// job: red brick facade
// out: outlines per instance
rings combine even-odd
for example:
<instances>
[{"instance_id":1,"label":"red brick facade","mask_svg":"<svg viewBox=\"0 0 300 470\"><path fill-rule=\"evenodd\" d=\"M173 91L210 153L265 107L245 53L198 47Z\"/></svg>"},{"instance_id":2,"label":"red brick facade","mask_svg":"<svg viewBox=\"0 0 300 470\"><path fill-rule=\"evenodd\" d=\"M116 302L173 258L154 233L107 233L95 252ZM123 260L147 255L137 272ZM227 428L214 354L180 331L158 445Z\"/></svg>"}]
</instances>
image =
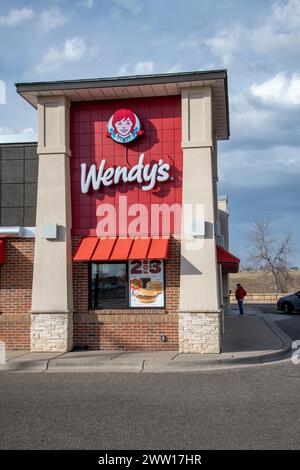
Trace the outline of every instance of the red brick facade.
<instances>
[{"instance_id":1,"label":"red brick facade","mask_svg":"<svg viewBox=\"0 0 300 470\"><path fill-rule=\"evenodd\" d=\"M97 349L157 350L178 350L178 319L180 272L180 242L171 237L169 258L165 263L165 283L166 309L147 309L139 310L135 309L115 310L89 310L88 299L88 263L80 262L73 262L74 317L74 347ZM73 237L73 251L75 251L79 243L80 237ZM160 342L160 335L167 335L167 342Z\"/></svg>"},{"instance_id":2,"label":"red brick facade","mask_svg":"<svg viewBox=\"0 0 300 470\"><path fill-rule=\"evenodd\" d=\"M89 310L88 299L88 263L78 262L73 263L74 325L74 347L97 349L157 350L178 350L178 316L180 272L180 244L178 240L170 239L170 257L165 263L166 301L166 309L148 309L138 310L134 309L118 310ZM10 238L5 241L5 251L6 261L0 268L0 339L4 341L8 350L30 350L30 319L34 250L34 239L14 239ZM77 247L81 237L73 237L73 252ZM167 336L168 341L164 343L159 340L161 335Z\"/></svg>"},{"instance_id":3,"label":"red brick facade","mask_svg":"<svg viewBox=\"0 0 300 470\"><path fill-rule=\"evenodd\" d=\"M30 347L30 318L33 270L34 246L34 239L16 239L10 238L5 240L5 263L0 266L0 339L5 341L7 350L28 350Z\"/></svg>"}]
</instances>

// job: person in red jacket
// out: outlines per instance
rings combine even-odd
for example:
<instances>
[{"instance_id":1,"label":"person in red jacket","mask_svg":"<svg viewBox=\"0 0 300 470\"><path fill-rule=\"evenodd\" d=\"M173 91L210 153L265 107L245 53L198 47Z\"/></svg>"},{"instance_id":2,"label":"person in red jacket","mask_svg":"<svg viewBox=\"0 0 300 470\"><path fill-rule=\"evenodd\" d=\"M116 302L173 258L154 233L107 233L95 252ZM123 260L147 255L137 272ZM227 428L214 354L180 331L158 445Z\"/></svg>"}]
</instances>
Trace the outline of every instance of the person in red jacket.
<instances>
[{"instance_id":1,"label":"person in red jacket","mask_svg":"<svg viewBox=\"0 0 300 470\"><path fill-rule=\"evenodd\" d=\"M241 315L245 314L244 313L243 306L244 297L248 294L239 282L237 285L237 288L235 294L236 299L238 303L240 314Z\"/></svg>"}]
</instances>

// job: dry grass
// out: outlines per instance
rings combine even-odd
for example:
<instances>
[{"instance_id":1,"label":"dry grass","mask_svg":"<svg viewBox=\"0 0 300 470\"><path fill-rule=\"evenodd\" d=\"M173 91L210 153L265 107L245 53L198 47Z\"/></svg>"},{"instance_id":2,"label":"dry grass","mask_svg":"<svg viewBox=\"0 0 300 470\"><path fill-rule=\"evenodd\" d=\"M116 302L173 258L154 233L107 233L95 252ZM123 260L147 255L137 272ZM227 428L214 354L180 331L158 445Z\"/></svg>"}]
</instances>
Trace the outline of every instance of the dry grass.
<instances>
[{"instance_id":1,"label":"dry grass","mask_svg":"<svg viewBox=\"0 0 300 470\"><path fill-rule=\"evenodd\" d=\"M258 272L240 272L235 274L230 274L230 289L234 292L236 288L236 283L241 283L248 293L272 293L276 291L272 275L268 273ZM300 289L300 271L290 271L293 280L292 284L288 286L288 292L294 292Z\"/></svg>"}]
</instances>

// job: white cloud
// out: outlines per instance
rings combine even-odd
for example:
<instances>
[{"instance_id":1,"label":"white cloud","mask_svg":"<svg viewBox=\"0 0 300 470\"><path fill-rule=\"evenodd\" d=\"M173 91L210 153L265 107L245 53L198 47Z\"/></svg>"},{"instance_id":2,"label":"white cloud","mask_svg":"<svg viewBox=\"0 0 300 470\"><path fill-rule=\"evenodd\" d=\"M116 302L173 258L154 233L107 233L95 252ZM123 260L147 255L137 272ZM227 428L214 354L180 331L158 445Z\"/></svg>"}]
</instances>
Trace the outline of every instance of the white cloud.
<instances>
[{"instance_id":1,"label":"white cloud","mask_svg":"<svg viewBox=\"0 0 300 470\"><path fill-rule=\"evenodd\" d=\"M250 150L237 149L223 150L220 155L221 160L220 169L220 179L223 185L242 187L269 187L279 185L284 185L292 177L300 176L300 147L292 147L281 145L268 149L254 149ZM238 167L238 177L232 178Z\"/></svg>"},{"instance_id":2,"label":"white cloud","mask_svg":"<svg viewBox=\"0 0 300 470\"><path fill-rule=\"evenodd\" d=\"M264 102L259 96L253 96L251 85L250 87L235 95L232 93L230 100L230 117L231 137L230 148L247 150L249 152L255 151L259 148L264 150L273 148L280 145L284 145L295 148L300 146L300 135L298 131L298 124L300 117L300 111L299 106L291 107L284 109L276 103Z\"/></svg>"},{"instance_id":3,"label":"white cloud","mask_svg":"<svg viewBox=\"0 0 300 470\"><path fill-rule=\"evenodd\" d=\"M32 19L34 16L34 12L31 8L23 7L25 8L17 9L10 9L8 13L4 16L0 16L0 26L4 26L11 27L17 26L22 23Z\"/></svg>"},{"instance_id":4,"label":"white cloud","mask_svg":"<svg viewBox=\"0 0 300 470\"><path fill-rule=\"evenodd\" d=\"M114 9L113 7L112 14L114 19L118 19L122 17L124 13L129 13L132 15L138 15L142 10L142 2L139 0L112 0L113 5L114 3Z\"/></svg>"},{"instance_id":5,"label":"white cloud","mask_svg":"<svg viewBox=\"0 0 300 470\"><path fill-rule=\"evenodd\" d=\"M181 72L182 70L182 65L179 63L176 64L172 66L172 67L168 69L166 73L174 73Z\"/></svg>"},{"instance_id":6,"label":"white cloud","mask_svg":"<svg viewBox=\"0 0 300 470\"><path fill-rule=\"evenodd\" d=\"M169 35L165 32L156 36L150 40L150 46L157 47L165 46L170 40ZM147 24L146 26L141 28L142 32L149 32L149 26L147 31Z\"/></svg>"},{"instance_id":7,"label":"white cloud","mask_svg":"<svg viewBox=\"0 0 300 470\"><path fill-rule=\"evenodd\" d=\"M89 45L88 52L88 57L90 58L94 58L98 56L101 50L101 46L97 45Z\"/></svg>"},{"instance_id":8,"label":"white cloud","mask_svg":"<svg viewBox=\"0 0 300 470\"><path fill-rule=\"evenodd\" d=\"M74 62L79 60L87 53L88 49L85 42L81 37L75 37L70 39L68 38L65 42L62 49L51 47L46 54L40 64L36 65L36 72L40 74L60 68L64 63L69 62Z\"/></svg>"},{"instance_id":9,"label":"white cloud","mask_svg":"<svg viewBox=\"0 0 300 470\"><path fill-rule=\"evenodd\" d=\"M240 43L240 37L241 33L239 28L235 28L230 31L225 30L221 31L218 35L209 38L205 40L205 44L210 50L212 54L220 59L224 67L226 66L231 62L233 55L239 47Z\"/></svg>"},{"instance_id":10,"label":"white cloud","mask_svg":"<svg viewBox=\"0 0 300 470\"><path fill-rule=\"evenodd\" d=\"M129 74L129 65L130 67L129 63L126 63L122 65L119 70L118 73L119 76L125 76Z\"/></svg>"},{"instance_id":11,"label":"white cloud","mask_svg":"<svg viewBox=\"0 0 300 470\"><path fill-rule=\"evenodd\" d=\"M227 28L207 38L204 42L211 54L219 59L224 67L234 63L235 54L239 53L241 60L248 57L250 67L253 60L249 52L260 55L266 55L267 62L270 60L280 60L281 63L287 63L292 59L298 60L299 56L300 34L300 0L292 0L284 1L280 0L273 2L269 11L256 22L255 26L241 25L237 25L231 29ZM193 35L187 41L182 43L181 49L194 47Z\"/></svg>"},{"instance_id":12,"label":"white cloud","mask_svg":"<svg viewBox=\"0 0 300 470\"><path fill-rule=\"evenodd\" d=\"M79 6L83 6L88 8L91 9L94 5L94 0L82 0L79 4Z\"/></svg>"},{"instance_id":13,"label":"white cloud","mask_svg":"<svg viewBox=\"0 0 300 470\"><path fill-rule=\"evenodd\" d=\"M141 74L149 74L153 72L154 68L154 62L150 61L139 61L134 67L133 72L138 75Z\"/></svg>"},{"instance_id":14,"label":"white cloud","mask_svg":"<svg viewBox=\"0 0 300 470\"><path fill-rule=\"evenodd\" d=\"M279 23L285 24L288 28L298 28L300 25L300 4L299 0L289 0L288 2L276 1L272 6L272 18Z\"/></svg>"},{"instance_id":15,"label":"white cloud","mask_svg":"<svg viewBox=\"0 0 300 470\"><path fill-rule=\"evenodd\" d=\"M195 49L200 46L200 39L194 35L189 35L186 39L180 42L178 46L178 50L184 50Z\"/></svg>"},{"instance_id":16,"label":"white cloud","mask_svg":"<svg viewBox=\"0 0 300 470\"><path fill-rule=\"evenodd\" d=\"M294 73L291 78L287 78L284 73L279 73L272 78L260 84L255 83L251 86L250 91L253 96L261 99L265 103L288 106L299 105L300 103L300 75Z\"/></svg>"},{"instance_id":17,"label":"white cloud","mask_svg":"<svg viewBox=\"0 0 300 470\"><path fill-rule=\"evenodd\" d=\"M2 80L0 80L0 104L6 104L6 83Z\"/></svg>"},{"instance_id":18,"label":"white cloud","mask_svg":"<svg viewBox=\"0 0 300 470\"><path fill-rule=\"evenodd\" d=\"M132 74L134 75L149 74L153 73L154 67L154 62L152 61L141 61L139 62L133 66L132 66L128 63L124 63L120 68L118 72L118 76L123 76Z\"/></svg>"},{"instance_id":19,"label":"white cloud","mask_svg":"<svg viewBox=\"0 0 300 470\"><path fill-rule=\"evenodd\" d=\"M265 18L263 24L251 32L252 39L252 43L257 52L271 52L277 55L283 60L292 55L299 55L300 31L300 4L299 0L290 0L286 2L279 1L273 2L271 14Z\"/></svg>"},{"instance_id":20,"label":"white cloud","mask_svg":"<svg viewBox=\"0 0 300 470\"><path fill-rule=\"evenodd\" d=\"M29 142L36 141L37 139L37 132L32 129L33 128L15 129L5 127L1 127L3 128L0 128L0 143L24 142Z\"/></svg>"},{"instance_id":21,"label":"white cloud","mask_svg":"<svg viewBox=\"0 0 300 470\"><path fill-rule=\"evenodd\" d=\"M257 145L257 141L261 144L262 140L267 139L273 134L276 120L276 118L273 111L268 109L262 109L251 102L248 90L236 95L232 95L230 102L231 104L230 124L231 130L231 139L232 143L241 147L242 145L247 146Z\"/></svg>"},{"instance_id":22,"label":"white cloud","mask_svg":"<svg viewBox=\"0 0 300 470\"><path fill-rule=\"evenodd\" d=\"M40 31L47 32L63 25L66 23L67 19L58 7L53 7L53 8L46 10L43 11L39 14L37 26Z\"/></svg>"}]
</instances>

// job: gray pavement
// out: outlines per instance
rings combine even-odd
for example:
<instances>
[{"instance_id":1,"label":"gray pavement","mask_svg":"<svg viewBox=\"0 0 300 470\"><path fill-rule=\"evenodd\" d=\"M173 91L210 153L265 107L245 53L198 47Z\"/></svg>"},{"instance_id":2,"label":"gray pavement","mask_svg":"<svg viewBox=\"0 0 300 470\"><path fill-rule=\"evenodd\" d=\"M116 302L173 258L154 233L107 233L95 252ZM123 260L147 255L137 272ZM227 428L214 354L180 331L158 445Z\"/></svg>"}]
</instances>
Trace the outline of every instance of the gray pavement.
<instances>
[{"instance_id":1,"label":"gray pavement","mask_svg":"<svg viewBox=\"0 0 300 470\"><path fill-rule=\"evenodd\" d=\"M223 343L223 353L219 355L201 356L192 354L180 355L175 351L161 353L112 351L76 351L65 354L35 354L16 352L10 353L9 368L0 373L0 449L95 449L100 450L121 449L181 449L300 449L300 414L297 399L300 393L300 366L285 358L291 341L278 327L280 321L276 315L275 322L269 320L277 313L251 306L247 308L247 316L238 317L236 310L226 317L226 332Z\"/></svg>"},{"instance_id":2,"label":"gray pavement","mask_svg":"<svg viewBox=\"0 0 300 470\"><path fill-rule=\"evenodd\" d=\"M245 315L240 317L234 305L231 314L225 316L225 334L223 338L221 354L180 354L176 351L150 352L110 351L105 350L99 351L75 351L67 353L49 353L7 352L7 364L0 366L0 371L43 372L51 373L56 372L124 372L141 373L192 372L212 370L227 368L257 366L281 360L288 360L290 356L291 338L285 333L272 321L267 318L257 306L245 305Z\"/></svg>"},{"instance_id":3,"label":"gray pavement","mask_svg":"<svg viewBox=\"0 0 300 470\"><path fill-rule=\"evenodd\" d=\"M290 314L284 314L281 312L277 311L275 304L256 304L255 308L259 310L265 319L273 321L278 327L294 340L300 340L300 312L294 312Z\"/></svg>"},{"instance_id":4,"label":"gray pavement","mask_svg":"<svg viewBox=\"0 0 300 470\"><path fill-rule=\"evenodd\" d=\"M300 410L297 398L300 394L300 367L289 363L276 362L266 367L253 367L181 374L133 374L57 373L45 374L3 372L0 377L0 449L174 449L300 449Z\"/></svg>"}]
</instances>

